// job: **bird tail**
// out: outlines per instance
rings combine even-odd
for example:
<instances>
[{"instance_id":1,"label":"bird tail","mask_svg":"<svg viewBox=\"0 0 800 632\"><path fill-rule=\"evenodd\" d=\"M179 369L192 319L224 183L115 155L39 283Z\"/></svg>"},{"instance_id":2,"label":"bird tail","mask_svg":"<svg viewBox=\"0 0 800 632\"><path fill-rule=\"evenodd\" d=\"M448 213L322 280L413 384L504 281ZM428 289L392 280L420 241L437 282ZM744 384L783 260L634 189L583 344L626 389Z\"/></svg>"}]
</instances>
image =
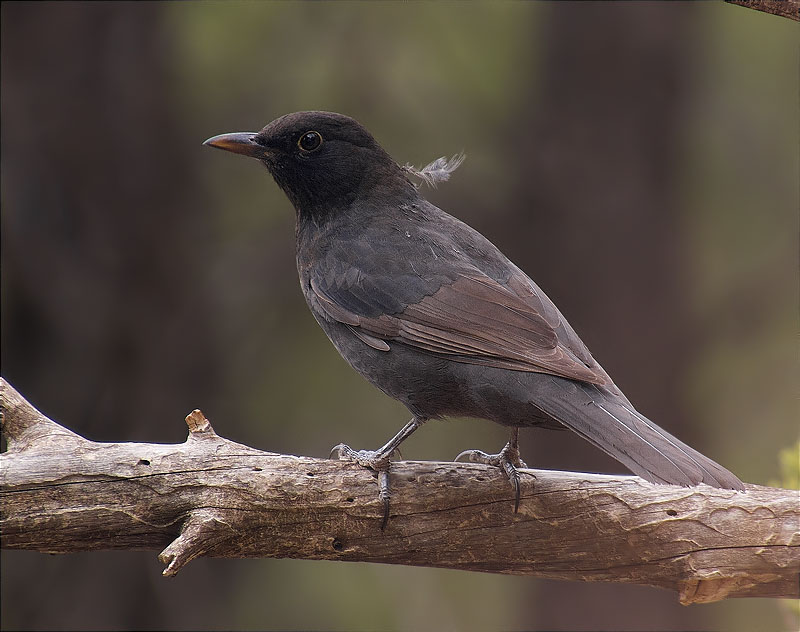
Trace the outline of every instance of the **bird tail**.
<instances>
[{"instance_id":1,"label":"bird tail","mask_svg":"<svg viewBox=\"0 0 800 632\"><path fill-rule=\"evenodd\" d=\"M734 474L673 436L639 413L625 398L592 385L552 377L552 395L548 396L549 387L537 393L536 406L578 434L622 463L634 473L651 482L691 486L703 483L719 488L743 490L745 486Z\"/></svg>"}]
</instances>

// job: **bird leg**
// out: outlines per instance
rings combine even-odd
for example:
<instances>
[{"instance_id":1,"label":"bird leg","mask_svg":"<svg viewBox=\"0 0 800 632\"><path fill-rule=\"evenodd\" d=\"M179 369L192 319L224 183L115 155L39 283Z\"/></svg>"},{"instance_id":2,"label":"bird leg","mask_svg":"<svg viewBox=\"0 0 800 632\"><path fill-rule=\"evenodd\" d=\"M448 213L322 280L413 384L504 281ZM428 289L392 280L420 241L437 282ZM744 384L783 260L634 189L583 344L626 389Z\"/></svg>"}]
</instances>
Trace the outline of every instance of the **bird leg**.
<instances>
[{"instance_id":1,"label":"bird leg","mask_svg":"<svg viewBox=\"0 0 800 632\"><path fill-rule=\"evenodd\" d=\"M525 462L521 459L518 444L519 428L512 428L509 441L499 453L491 455L479 450L467 450L460 453L454 460L458 461L463 457L470 462L500 467L510 482L515 492L514 512L517 513L519 508L521 491L521 482L518 468L527 468Z\"/></svg>"},{"instance_id":2,"label":"bird leg","mask_svg":"<svg viewBox=\"0 0 800 632\"><path fill-rule=\"evenodd\" d=\"M382 447L375 451L362 450L358 451L354 450L345 444L338 444L331 450L330 457L336 454L339 460L351 461L376 472L378 476L379 500L383 503L384 511L381 529L383 530L388 522L390 494L389 483L389 468L390 458L398 449L401 443L427 420L424 418L415 416L391 439Z\"/></svg>"}]
</instances>

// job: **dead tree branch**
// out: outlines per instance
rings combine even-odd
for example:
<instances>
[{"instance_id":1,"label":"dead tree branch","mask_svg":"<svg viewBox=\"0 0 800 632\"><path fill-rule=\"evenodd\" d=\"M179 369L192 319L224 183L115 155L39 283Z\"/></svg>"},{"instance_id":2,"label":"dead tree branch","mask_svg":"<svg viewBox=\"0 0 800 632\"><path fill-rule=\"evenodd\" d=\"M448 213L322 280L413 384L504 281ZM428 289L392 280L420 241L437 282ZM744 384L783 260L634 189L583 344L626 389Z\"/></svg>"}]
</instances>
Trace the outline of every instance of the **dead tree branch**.
<instances>
[{"instance_id":1,"label":"dead tree branch","mask_svg":"<svg viewBox=\"0 0 800 632\"><path fill-rule=\"evenodd\" d=\"M524 470L522 504L515 515L508 482L493 468L466 463L398 462L392 464L392 515L384 532L380 529L382 513L373 474L344 462L266 453L219 437L199 410L188 415L189 436L184 444L96 443L85 439L41 415L4 380L0 380L0 402L8 451L0 456L1 548L58 553L105 549L160 549L165 575L173 575L195 557L283 557L378 562L539 576L565 580L630 582L677 590L683 603L706 602L732 597L797 597L800 566L800 505L798 492L750 485L744 493L706 487L687 488L650 484L636 477Z\"/></svg>"},{"instance_id":2,"label":"dead tree branch","mask_svg":"<svg viewBox=\"0 0 800 632\"><path fill-rule=\"evenodd\" d=\"M800 0L725 0L729 3L738 5L759 11L791 19L796 21L800 21Z\"/></svg>"}]
</instances>

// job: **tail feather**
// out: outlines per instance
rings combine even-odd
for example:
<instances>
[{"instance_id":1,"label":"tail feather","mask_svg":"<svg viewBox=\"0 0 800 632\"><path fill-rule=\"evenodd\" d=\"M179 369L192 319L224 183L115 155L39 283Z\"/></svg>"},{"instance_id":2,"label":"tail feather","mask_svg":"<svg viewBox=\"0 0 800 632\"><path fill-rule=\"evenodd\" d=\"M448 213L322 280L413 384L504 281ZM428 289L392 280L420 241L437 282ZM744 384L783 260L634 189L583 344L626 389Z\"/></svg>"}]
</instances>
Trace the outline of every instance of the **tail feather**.
<instances>
[{"instance_id":1,"label":"tail feather","mask_svg":"<svg viewBox=\"0 0 800 632\"><path fill-rule=\"evenodd\" d=\"M740 490L744 489L742 482L729 471L676 438L636 411L624 397L593 386L553 377L552 386L537 394L536 405L569 428L622 463L633 472L649 481L687 486L704 483L714 487Z\"/></svg>"}]
</instances>

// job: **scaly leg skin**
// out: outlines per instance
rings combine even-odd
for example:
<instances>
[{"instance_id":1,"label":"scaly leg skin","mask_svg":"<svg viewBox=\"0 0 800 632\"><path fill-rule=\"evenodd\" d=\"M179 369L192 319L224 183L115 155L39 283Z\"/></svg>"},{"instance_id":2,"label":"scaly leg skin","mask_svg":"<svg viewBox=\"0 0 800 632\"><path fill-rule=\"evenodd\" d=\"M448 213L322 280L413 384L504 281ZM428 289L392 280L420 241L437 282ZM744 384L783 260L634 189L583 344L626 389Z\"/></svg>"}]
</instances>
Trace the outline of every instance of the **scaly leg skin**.
<instances>
[{"instance_id":1,"label":"scaly leg skin","mask_svg":"<svg viewBox=\"0 0 800 632\"><path fill-rule=\"evenodd\" d=\"M520 476L517 468L527 468L525 462L521 459L518 444L519 428L512 428L509 441L498 454L491 455L479 450L467 450L459 454L455 459L455 462L464 457L470 462L500 467L510 482L515 493L514 513L518 512L520 502L521 488Z\"/></svg>"},{"instance_id":2,"label":"scaly leg skin","mask_svg":"<svg viewBox=\"0 0 800 632\"><path fill-rule=\"evenodd\" d=\"M362 450L356 451L344 444L339 444L332 449L330 456L337 455L338 459L357 463L363 467L374 470L378 474L379 500L383 503L384 510L381 531L387 525L389 517L390 492L389 483L389 468L390 458L398 449L401 443L427 420L424 418L415 416L391 439L382 447L375 451Z\"/></svg>"}]
</instances>

